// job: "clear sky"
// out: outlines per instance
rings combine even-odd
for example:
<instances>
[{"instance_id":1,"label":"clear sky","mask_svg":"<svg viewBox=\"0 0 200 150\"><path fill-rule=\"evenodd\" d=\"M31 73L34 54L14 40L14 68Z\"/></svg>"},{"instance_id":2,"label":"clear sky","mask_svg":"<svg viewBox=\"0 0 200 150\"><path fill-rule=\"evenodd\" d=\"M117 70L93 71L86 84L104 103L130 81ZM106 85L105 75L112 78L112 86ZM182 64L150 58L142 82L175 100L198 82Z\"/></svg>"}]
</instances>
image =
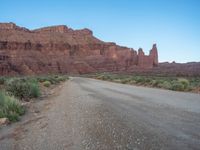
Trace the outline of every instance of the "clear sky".
<instances>
[{"instance_id":1,"label":"clear sky","mask_svg":"<svg viewBox=\"0 0 200 150\"><path fill-rule=\"evenodd\" d=\"M20 26L22 26L33 29L45 26L64 24L74 29L89 28L93 31L94 35L102 40L115 42L120 45L130 47L136 49L142 47L147 55L153 43L157 43L159 54L159 58L160 62L167 61L185 62L192 61L200 61L200 0L97 0L21 0L0 0L0 22L13 22Z\"/></svg>"}]
</instances>

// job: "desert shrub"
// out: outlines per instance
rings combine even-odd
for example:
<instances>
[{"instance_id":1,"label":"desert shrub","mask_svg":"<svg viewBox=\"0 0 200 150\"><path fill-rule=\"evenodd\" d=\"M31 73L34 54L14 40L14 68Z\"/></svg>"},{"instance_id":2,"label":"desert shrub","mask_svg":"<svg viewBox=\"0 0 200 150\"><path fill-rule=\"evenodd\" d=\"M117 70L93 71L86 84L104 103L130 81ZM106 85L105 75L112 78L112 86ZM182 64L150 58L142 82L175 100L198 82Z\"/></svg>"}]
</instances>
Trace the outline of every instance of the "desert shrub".
<instances>
[{"instance_id":1,"label":"desert shrub","mask_svg":"<svg viewBox=\"0 0 200 150\"><path fill-rule=\"evenodd\" d=\"M173 90L178 91L189 91L191 90L200 88L200 79L199 77L181 78L167 76L149 76L131 75L114 74L108 73L95 73L97 74L89 75L87 76L90 77L98 79L112 81L121 83L126 84L133 84L144 85L149 86L156 87ZM59 78L58 76L57 78Z\"/></svg>"},{"instance_id":2,"label":"desert shrub","mask_svg":"<svg viewBox=\"0 0 200 150\"><path fill-rule=\"evenodd\" d=\"M129 78L123 78L122 80L121 78L121 83L126 84L131 82L131 79Z\"/></svg>"},{"instance_id":3,"label":"desert shrub","mask_svg":"<svg viewBox=\"0 0 200 150\"><path fill-rule=\"evenodd\" d=\"M47 81L51 82L53 85L56 81L56 79L52 76L39 76L38 78L37 76L37 81L42 82L40 83Z\"/></svg>"},{"instance_id":4,"label":"desert shrub","mask_svg":"<svg viewBox=\"0 0 200 150\"><path fill-rule=\"evenodd\" d=\"M200 82L195 85L198 87L200 87Z\"/></svg>"},{"instance_id":5,"label":"desert shrub","mask_svg":"<svg viewBox=\"0 0 200 150\"><path fill-rule=\"evenodd\" d=\"M66 76L52 75L48 75L50 76L41 76L37 77L37 81L42 83L46 81L48 81L52 84L56 84L64 81L68 79L68 77Z\"/></svg>"},{"instance_id":6,"label":"desert shrub","mask_svg":"<svg viewBox=\"0 0 200 150\"><path fill-rule=\"evenodd\" d=\"M101 78L103 80L111 80L111 76L107 75L102 75Z\"/></svg>"},{"instance_id":7,"label":"desert shrub","mask_svg":"<svg viewBox=\"0 0 200 150\"><path fill-rule=\"evenodd\" d=\"M135 82L138 83L144 83L145 81L144 77L143 77L138 76L134 78Z\"/></svg>"},{"instance_id":8,"label":"desert shrub","mask_svg":"<svg viewBox=\"0 0 200 150\"><path fill-rule=\"evenodd\" d=\"M110 78L107 76L103 75L102 78L102 80L108 80Z\"/></svg>"},{"instance_id":9,"label":"desert shrub","mask_svg":"<svg viewBox=\"0 0 200 150\"><path fill-rule=\"evenodd\" d=\"M166 81L163 79L159 79L157 80L158 84L162 84Z\"/></svg>"},{"instance_id":10,"label":"desert shrub","mask_svg":"<svg viewBox=\"0 0 200 150\"><path fill-rule=\"evenodd\" d=\"M41 93L40 92L40 88L38 84L36 83L29 83L30 89L29 98L35 98L39 97Z\"/></svg>"},{"instance_id":11,"label":"desert shrub","mask_svg":"<svg viewBox=\"0 0 200 150\"><path fill-rule=\"evenodd\" d=\"M48 80L51 84L55 84L59 83L59 82L56 77L57 76L50 76L49 75Z\"/></svg>"},{"instance_id":12,"label":"desert shrub","mask_svg":"<svg viewBox=\"0 0 200 150\"><path fill-rule=\"evenodd\" d=\"M113 80L113 82L121 83L121 80L116 78L116 79Z\"/></svg>"},{"instance_id":13,"label":"desert shrub","mask_svg":"<svg viewBox=\"0 0 200 150\"><path fill-rule=\"evenodd\" d=\"M171 83L167 81L163 81L165 82L158 84L158 87L166 89L171 89L172 87Z\"/></svg>"},{"instance_id":14,"label":"desert shrub","mask_svg":"<svg viewBox=\"0 0 200 150\"><path fill-rule=\"evenodd\" d=\"M2 85L6 82L7 78L5 77L0 77L0 85Z\"/></svg>"},{"instance_id":15,"label":"desert shrub","mask_svg":"<svg viewBox=\"0 0 200 150\"><path fill-rule=\"evenodd\" d=\"M150 85L152 85L154 87L158 85L158 82L156 80L152 80L150 83Z\"/></svg>"},{"instance_id":16,"label":"desert shrub","mask_svg":"<svg viewBox=\"0 0 200 150\"><path fill-rule=\"evenodd\" d=\"M136 81L134 80L132 80L128 83L132 84L136 84Z\"/></svg>"},{"instance_id":17,"label":"desert shrub","mask_svg":"<svg viewBox=\"0 0 200 150\"><path fill-rule=\"evenodd\" d=\"M28 91L27 92L28 88L28 85L22 80L17 78L13 78L9 80L8 80L6 84L6 90L9 94L10 95L17 97L21 99L25 97L27 97Z\"/></svg>"},{"instance_id":18,"label":"desert shrub","mask_svg":"<svg viewBox=\"0 0 200 150\"><path fill-rule=\"evenodd\" d=\"M40 89L37 83L38 82L32 82L28 80L25 78L13 78L9 80L8 80L6 84L6 91L11 95L16 97L20 99L28 100L30 98L36 98L40 96Z\"/></svg>"},{"instance_id":19,"label":"desert shrub","mask_svg":"<svg viewBox=\"0 0 200 150\"><path fill-rule=\"evenodd\" d=\"M189 81L190 85L193 87L200 87L200 78L191 78Z\"/></svg>"},{"instance_id":20,"label":"desert shrub","mask_svg":"<svg viewBox=\"0 0 200 150\"><path fill-rule=\"evenodd\" d=\"M194 89L193 88L190 84L189 80L183 78L179 78L181 79L175 80L172 81L172 85L171 89L177 91L186 91Z\"/></svg>"},{"instance_id":21,"label":"desert shrub","mask_svg":"<svg viewBox=\"0 0 200 150\"><path fill-rule=\"evenodd\" d=\"M44 81L43 84L45 87L50 87L51 83L50 81Z\"/></svg>"},{"instance_id":22,"label":"desert shrub","mask_svg":"<svg viewBox=\"0 0 200 150\"><path fill-rule=\"evenodd\" d=\"M116 79L116 75L107 73L99 73L101 74L96 74L94 77L94 78L102 80L114 81Z\"/></svg>"},{"instance_id":23,"label":"desert shrub","mask_svg":"<svg viewBox=\"0 0 200 150\"><path fill-rule=\"evenodd\" d=\"M38 80L34 77L27 77L23 79L26 80L28 82L34 83L37 84L38 82Z\"/></svg>"},{"instance_id":24,"label":"desert shrub","mask_svg":"<svg viewBox=\"0 0 200 150\"><path fill-rule=\"evenodd\" d=\"M152 81L151 79L149 83L148 81L148 84L154 87L158 87L164 83L164 80L158 79L152 79Z\"/></svg>"},{"instance_id":25,"label":"desert shrub","mask_svg":"<svg viewBox=\"0 0 200 150\"><path fill-rule=\"evenodd\" d=\"M25 113L25 109L21 106L18 100L17 100L13 97L8 96L3 92L1 90L0 95L0 118L7 118L11 121L17 121L19 120L19 116L23 115Z\"/></svg>"},{"instance_id":26,"label":"desert shrub","mask_svg":"<svg viewBox=\"0 0 200 150\"><path fill-rule=\"evenodd\" d=\"M151 79L149 78L145 78L145 83L150 83L151 81Z\"/></svg>"},{"instance_id":27,"label":"desert shrub","mask_svg":"<svg viewBox=\"0 0 200 150\"><path fill-rule=\"evenodd\" d=\"M37 76L36 79L37 81L42 83L43 82L47 80L48 80L48 78L43 76Z\"/></svg>"},{"instance_id":28,"label":"desert shrub","mask_svg":"<svg viewBox=\"0 0 200 150\"><path fill-rule=\"evenodd\" d=\"M172 81L172 85L171 90L178 91L184 91L184 89L185 89L183 84L180 82L176 81Z\"/></svg>"},{"instance_id":29,"label":"desert shrub","mask_svg":"<svg viewBox=\"0 0 200 150\"><path fill-rule=\"evenodd\" d=\"M184 89L188 89L190 84L190 83L187 79L181 78L179 78L178 81L179 82L183 84L184 85Z\"/></svg>"},{"instance_id":30,"label":"desert shrub","mask_svg":"<svg viewBox=\"0 0 200 150\"><path fill-rule=\"evenodd\" d=\"M102 79L103 75L98 75L94 77L97 79Z\"/></svg>"},{"instance_id":31,"label":"desert shrub","mask_svg":"<svg viewBox=\"0 0 200 150\"><path fill-rule=\"evenodd\" d=\"M67 77L62 76L58 76L56 79L57 81L62 82L67 80Z\"/></svg>"}]
</instances>

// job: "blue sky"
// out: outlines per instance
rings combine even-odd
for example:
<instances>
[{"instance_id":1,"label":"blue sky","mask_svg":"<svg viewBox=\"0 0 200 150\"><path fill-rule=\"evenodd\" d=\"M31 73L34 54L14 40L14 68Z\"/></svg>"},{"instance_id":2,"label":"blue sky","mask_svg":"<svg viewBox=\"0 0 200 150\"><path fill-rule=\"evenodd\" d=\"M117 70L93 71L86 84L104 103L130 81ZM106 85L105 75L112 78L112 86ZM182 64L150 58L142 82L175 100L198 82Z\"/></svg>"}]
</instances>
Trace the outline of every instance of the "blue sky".
<instances>
[{"instance_id":1,"label":"blue sky","mask_svg":"<svg viewBox=\"0 0 200 150\"><path fill-rule=\"evenodd\" d=\"M136 49L142 47L147 55L153 43L157 43L159 54L159 62L168 61L184 62L193 61L200 61L200 0L98 0L31 0L0 0L0 22L13 22L18 25L33 29L45 26L64 24L74 29L78 29L87 27L93 30L94 35L102 40L115 42L120 45L130 47Z\"/></svg>"}]
</instances>

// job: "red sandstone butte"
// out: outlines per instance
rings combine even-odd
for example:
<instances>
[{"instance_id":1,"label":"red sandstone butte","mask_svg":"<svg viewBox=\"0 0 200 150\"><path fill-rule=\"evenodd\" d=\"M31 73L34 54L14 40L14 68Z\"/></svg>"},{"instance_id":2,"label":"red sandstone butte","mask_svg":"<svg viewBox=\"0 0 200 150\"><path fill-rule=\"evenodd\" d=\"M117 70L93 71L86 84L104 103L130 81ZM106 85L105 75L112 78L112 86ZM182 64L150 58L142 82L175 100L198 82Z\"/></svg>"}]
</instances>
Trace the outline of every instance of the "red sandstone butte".
<instances>
[{"instance_id":1,"label":"red sandstone butte","mask_svg":"<svg viewBox=\"0 0 200 150\"><path fill-rule=\"evenodd\" d=\"M141 48L138 52L133 49L117 45L114 43L104 42L100 40L93 36L93 32L90 29L74 30L64 25L40 28L41 29L31 30L18 26L13 23L0 23L0 75L14 75L18 74L25 75L44 74L51 73L68 73L79 74L96 72L115 71L115 72L120 71L124 72L136 69L140 69L153 68L158 66L158 55L157 51L156 44L154 44L151 50L149 55L145 55Z\"/></svg>"}]
</instances>

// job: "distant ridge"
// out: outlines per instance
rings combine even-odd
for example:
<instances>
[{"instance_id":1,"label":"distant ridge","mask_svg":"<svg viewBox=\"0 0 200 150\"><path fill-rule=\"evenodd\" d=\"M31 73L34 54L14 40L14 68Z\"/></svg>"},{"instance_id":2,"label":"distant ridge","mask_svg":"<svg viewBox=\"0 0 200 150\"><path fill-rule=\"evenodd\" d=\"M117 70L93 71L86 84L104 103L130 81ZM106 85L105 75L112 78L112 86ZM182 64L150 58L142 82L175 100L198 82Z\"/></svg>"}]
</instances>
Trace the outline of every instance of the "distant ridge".
<instances>
[{"instance_id":1,"label":"distant ridge","mask_svg":"<svg viewBox=\"0 0 200 150\"><path fill-rule=\"evenodd\" d=\"M93 32L90 29L74 30L64 25L60 25L40 28L41 29L30 30L24 27L20 27L13 23L0 23L0 75L31 74L63 73L84 74L82 73L103 72L107 71L112 72L121 72L119 71L127 72L137 70L143 70L155 68L158 66L158 54L156 44L153 45L149 55L145 55L141 47L138 52L131 48L117 45L112 42L104 42L93 36Z\"/></svg>"}]
</instances>

